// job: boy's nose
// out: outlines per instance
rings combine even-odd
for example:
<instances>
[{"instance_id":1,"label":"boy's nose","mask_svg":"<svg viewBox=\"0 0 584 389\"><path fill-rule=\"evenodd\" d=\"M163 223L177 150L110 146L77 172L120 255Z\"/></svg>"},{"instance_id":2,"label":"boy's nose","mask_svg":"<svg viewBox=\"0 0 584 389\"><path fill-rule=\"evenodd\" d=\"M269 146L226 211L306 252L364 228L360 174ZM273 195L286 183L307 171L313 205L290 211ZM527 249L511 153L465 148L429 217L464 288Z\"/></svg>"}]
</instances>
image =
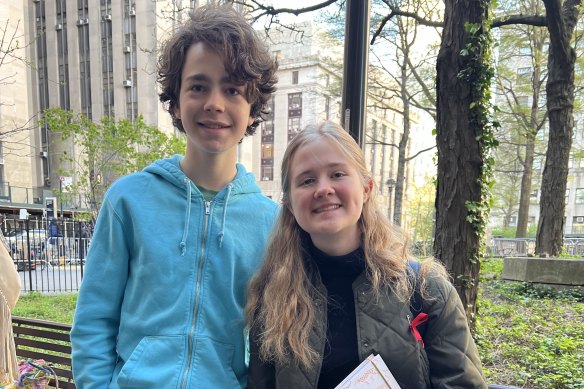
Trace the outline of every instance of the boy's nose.
<instances>
[{"instance_id":1,"label":"boy's nose","mask_svg":"<svg viewBox=\"0 0 584 389\"><path fill-rule=\"evenodd\" d=\"M223 97L220 91L219 91L214 90L209 93L208 98L206 102L204 107L205 111L216 111L223 112L224 108L224 104Z\"/></svg>"}]
</instances>

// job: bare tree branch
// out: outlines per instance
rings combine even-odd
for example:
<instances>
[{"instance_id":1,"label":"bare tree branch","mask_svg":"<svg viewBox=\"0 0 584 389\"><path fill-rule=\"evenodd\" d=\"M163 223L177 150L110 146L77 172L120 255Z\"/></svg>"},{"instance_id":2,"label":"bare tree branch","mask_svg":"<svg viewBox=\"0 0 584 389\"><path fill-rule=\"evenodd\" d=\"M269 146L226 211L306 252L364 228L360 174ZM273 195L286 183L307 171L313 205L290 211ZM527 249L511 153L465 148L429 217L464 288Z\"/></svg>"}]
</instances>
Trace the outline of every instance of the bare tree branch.
<instances>
[{"instance_id":1,"label":"bare tree branch","mask_svg":"<svg viewBox=\"0 0 584 389\"><path fill-rule=\"evenodd\" d=\"M514 25L521 24L534 26L545 27L547 26L547 21L546 16L534 15L530 16L526 15L511 15L493 19L491 27L495 28L504 26L509 25Z\"/></svg>"}]
</instances>

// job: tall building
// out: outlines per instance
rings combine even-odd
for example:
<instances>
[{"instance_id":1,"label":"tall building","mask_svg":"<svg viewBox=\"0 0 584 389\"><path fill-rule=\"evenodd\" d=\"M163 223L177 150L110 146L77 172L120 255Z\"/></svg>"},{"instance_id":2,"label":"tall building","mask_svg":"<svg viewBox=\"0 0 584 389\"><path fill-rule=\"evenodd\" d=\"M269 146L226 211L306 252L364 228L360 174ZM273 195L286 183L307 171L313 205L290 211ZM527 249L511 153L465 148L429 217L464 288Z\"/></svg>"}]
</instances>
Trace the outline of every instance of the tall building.
<instances>
[{"instance_id":1,"label":"tall building","mask_svg":"<svg viewBox=\"0 0 584 389\"><path fill-rule=\"evenodd\" d=\"M0 137L0 211L8 212L22 208L42 210L46 202L60 187L60 169L68 169L60 157L79 153L78 146L38 124L41 113L48 107L59 107L83 114L95 122L106 116L133 120L141 114L147 123L169 133L175 132L170 117L159 103L156 78L157 49L185 14L185 9L201 5L204 1L159 0L155 1L113 0L50 0L28 0L20 4L0 5L0 15L9 15L10 23L26 41L20 50L28 62L15 61L0 68L1 74L14 74L14 83L0 89L0 127L3 132L17 124L31 129L6 138ZM239 146L239 158L256 176L265 193L276 200L280 198L280 167L284 151L291 138L306 125L328 119L339 122L342 51L342 42L332 42L310 22L302 24L303 33L271 31L267 40L280 63L278 90L270 102L271 110L255 136L246 138ZM398 144L402 131L402 117L389 109L396 102L385 101L374 104L378 108L368 110L364 151L380 195L379 200L391 215L392 186L397 172L397 149L389 144ZM7 152L8 143L13 144L16 138L21 147ZM84 208L80 200L68 205Z\"/></svg>"},{"instance_id":2,"label":"tall building","mask_svg":"<svg viewBox=\"0 0 584 389\"><path fill-rule=\"evenodd\" d=\"M158 46L184 15L184 9L196 5L197 1L158 0L154 1L114 0L80 0L76 1L54 0L28 0L23 2L3 2L1 15L9 15L9 28L18 28L17 36L25 38L26 45L20 52L27 61L13 61L10 66L2 65L2 74L15 74L15 82L0 92L0 98L3 103L0 121L3 133L14 126L11 116L5 112L13 108L18 118L15 123L23 123L30 128L27 132L21 131L4 142L18 143L20 147L13 152L7 152L7 147L0 148L0 158L5 157L0 177L0 193L4 208L25 206L30 209L44 206L44 199L60 188L60 170L72 170L63 160L62 155L75 155L79 152L71 141L62 140L60 134L51 132L39 122L42 112L49 107L58 107L82 114L96 122L105 116L134 120L140 114L146 123L169 133L175 132L170 118L158 101L156 71ZM73 199L70 207L83 207L82 201ZM12 67L19 67L17 73Z\"/></svg>"}]
</instances>

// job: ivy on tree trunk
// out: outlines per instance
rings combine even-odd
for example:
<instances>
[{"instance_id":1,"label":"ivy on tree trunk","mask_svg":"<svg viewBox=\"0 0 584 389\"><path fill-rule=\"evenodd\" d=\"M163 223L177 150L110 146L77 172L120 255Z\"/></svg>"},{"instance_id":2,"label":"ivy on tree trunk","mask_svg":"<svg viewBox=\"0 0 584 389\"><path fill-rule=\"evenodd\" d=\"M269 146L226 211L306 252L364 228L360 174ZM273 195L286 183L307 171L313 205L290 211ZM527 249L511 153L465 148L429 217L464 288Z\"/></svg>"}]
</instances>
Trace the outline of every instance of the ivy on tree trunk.
<instances>
[{"instance_id":1,"label":"ivy on tree trunk","mask_svg":"<svg viewBox=\"0 0 584 389\"><path fill-rule=\"evenodd\" d=\"M445 0L445 21L442 40L437 62L437 130L438 172L436 206L435 254L444 264L453 277L453 283L464 305L469 323L473 324L476 311L482 241L488 216L492 166L490 149L496 145L493 134L493 123L489 121L489 88L493 72L490 64L491 42L488 12L490 3L486 0L474 1L465 0L459 1Z\"/></svg>"}]
</instances>

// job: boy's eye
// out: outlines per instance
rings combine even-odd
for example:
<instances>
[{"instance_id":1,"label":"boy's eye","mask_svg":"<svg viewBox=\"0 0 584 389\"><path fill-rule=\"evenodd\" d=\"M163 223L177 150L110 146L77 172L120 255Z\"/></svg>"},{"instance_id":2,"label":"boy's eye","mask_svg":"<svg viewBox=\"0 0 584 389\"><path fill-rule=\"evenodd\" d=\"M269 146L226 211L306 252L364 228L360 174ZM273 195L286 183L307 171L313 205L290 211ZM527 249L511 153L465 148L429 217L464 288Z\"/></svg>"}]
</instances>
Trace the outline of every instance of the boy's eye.
<instances>
[{"instance_id":1,"label":"boy's eye","mask_svg":"<svg viewBox=\"0 0 584 389\"><path fill-rule=\"evenodd\" d=\"M241 94L240 90L234 87L229 87L231 88L227 88L226 93L230 96L236 96Z\"/></svg>"},{"instance_id":2,"label":"boy's eye","mask_svg":"<svg viewBox=\"0 0 584 389\"><path fill-rule=\"evenodd\" d=\"M205 89L204 85L196 84L191 87L191 89L192 91L197 92L203 92Z\"/></svg>"}]
</instances>

